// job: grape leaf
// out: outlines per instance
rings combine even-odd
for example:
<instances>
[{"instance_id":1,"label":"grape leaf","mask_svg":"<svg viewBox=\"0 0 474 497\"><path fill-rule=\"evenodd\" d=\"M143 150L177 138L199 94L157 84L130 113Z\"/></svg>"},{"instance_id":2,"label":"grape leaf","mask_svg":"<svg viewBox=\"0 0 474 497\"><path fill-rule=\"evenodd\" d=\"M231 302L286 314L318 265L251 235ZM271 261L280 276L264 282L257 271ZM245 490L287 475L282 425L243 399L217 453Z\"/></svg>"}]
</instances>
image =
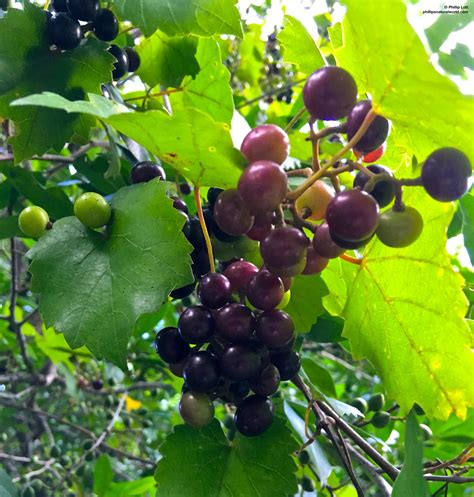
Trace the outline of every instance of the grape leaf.
<instances>
[{"instance_id":1,"label":"grape leaf","mask_svg":"<svg viewBox=\"0 0 474 497\"><path fill-rule=\"evenodd\" d=\"M189 75L193 77L199 72L199 65L196 59L197 42L197 38L193 37L171 37L161 31L157 30L150 38L144 40L137 49L142 61L138 74L142 79L152 87L161 84L167 87L175 87L179 86L184 76Z\"/></svg>"},{"instance_id":2,"label":"grape leaf","mask_svg":"<svg viewBox=\"0 0 474 497\"><path fill-rule=\"evenodd\" d=\"M43 108L9 107L12 101L21 97L46 91L59 94L70 99L83 98L84 92L100 93L100 83L110 81L113 58L106 50L108 45L93 38L88 39L78 49L63 52L51 51L44 35L45 31L46 16L43 10L25 1L24 10L9 9L6 17L0 20L0 115L12 119L16 127L16 134L10 139L16 163L29 158L36 154L42 154L51 148L60 150L73 134L80 118L62 111Z\"/></svg>"},{"instance_id":3,"label":"grape leaf","mask_svg":"<svg viewBox=\"0 0 474 497\"><path fill-rule=\"evenodd\" d=\"M472 264L474 261L474 197L473 192L471 192L460 199L459 203L462 216L462 231L464 239L464 244L469 255Z\"/></svg>"},{"instance_id":4,"label":"grape leaf","mask_svg":"<svg viewBox=\"0 0 474 497\"><path fill-rule=\"evenodd\" d=\"M7 473L0 467L0 497L17 497L19 494L19 490L15 486Z\"/></svg>"},{"instance_id":5,"label":"grape leaf","mask_svg":"<svg viewBox=\"0 0 474 497\"><path fill-rule=\"evenodd\" d=\"M380 2L369 2L361 9L359 0L347 0L347 13L343 23L344 45L333 52L339 65L350 71L357 81L360 93L369 92L374 103L374 109L392 121L394 140L397 155L405 157L408 164L414 154L421 162L436 148L447 146L460 147L473 160L474 154L472 143L472 130L474 126L474 101L472 97L464 96L450 79L438 73L431 64L422 43L406 18L406 7L402 1ZM429 98L419 98L430 88Z\"/></svg>"},{"instance_id":6,"label":"grape leaf","mask_svg":"<svg viewBox=\"0 0 474 497\"><path fill-rule=\"evenodd\" d=\"M176 170L191 181L206 186L213 186L226 188L235 186L240 176L245 163L242 156L233 146L228 125L216 122L206 114L194 108L189 108L186 113L180 113L170 116L163 112L158 111L138 112L122 114L110 117L107 121L119 131L130 137Z\"/></svg>"},{"instance_id":7,"label":"grape leaf","mask_svg":"<svg viewBox=\"0 0 474 497\"><path fill-rule=\"evenodd\" d=\"M115 0L114 3L123 17L131 21L144 32L146 36L151 36L157 28L171 36L193 34L200 36L211 36L215 34L231 34L241 37L242 29L240 22L240 16L235 4L235 0L136 0Z\"/></svg>"},{"instance_id":8,"label":"grape leaf","mask_svg":"<svg viewBox=\"0 0 474 497\"><path fill-rule=\"evenodd\" d=\"M337 397L337 395L334 382L331 375L328 370L321 365L316 363L313 359L307 358L302 359L302 366L304 371L308 377L310 381L311 387L316 387L324 394L333 397Z\"/></svg>"},{"instance_id":9,"label":"grape leaf","mask_svg":"<svg viewBox=\"0 0 474 497\"><path fill-rule=\"evenodd\" d=\"M142 314L156 312L167 297L171 290L189 283L192 279L189 254L190 247L181 231L184 219L172 206L171 200L166 197L168 184L156 181L121 189L112 199L113 219L108 234L87 229L74 217L61 219L27 254L32 260L30 271L33 275L32 290L40 295L40 307L46 326L53 326L57 331L62 332L71 347L75 348L85 345L97 356L107 359L123 368L126 363L127 342L137 320Z\"/></svg>"},{"instance_id":10,"label":"grape leaf","mask_svg":"<svg viewBox=\"0 0 474 497\"><path fill-rule=\"evenodd\" d=\"M24 236L19 228L18 223L18 216L5 216L0 219L0 239L10 238L17 236Z\"/></svg>"},{"instance_id":11,"label":"grape leaf","mask_svg":"<svg viewBox=\"0 0 474 497\"><path fill-rule=\"evenodd\" d=\"M297 469L291 455L299 446L289 429L280 418L276 417L272 426L268 431L259 437L249 438L237 434L233 442L228 442L217 420L205 428L197 430L185 425L176 426L173 434L169 436L161 448L162 459L159 463L154 477L158 483L158 496L163 497L174 497L184 495L188 497L224 497L239 496L284 497L294 494L297 490L296 480L294 474ZM186 454L187 464L183 465L183 454ZM175 477L179 471L179 478Z\"/></svg>"},{"instance_id":12,"label":"grape leaf","mask_svg":"<svg viewBox=\"0 0 474 497\"><path fill-rule=\"evenodd\" d=\"M393 486L392 497L405 497L409 495L411 497L429 497L428 485L423 476L423 435L416 418L414 412L411 412L407 419L405 439L405 459L402 469Z\"/></svg>"},{"instance_id":13,"label":"grape leaf","mask_svg":"<svg viewBox=\"0 0 474 497\"><path fill-rule=\"evenodd\" d=\"M421 237L412 245L403 249L388 248L377 241L371 242L365 252L362 263L355 272L351 271L344 275L347 287L347 300L343 313L346 320L343 335L350 340L352 353L356 359L367 357L380 374L388 393L400 404L402 411L407 412L415 402L421 405L429 417L447 418L452 411L461 418L465 417L467 408L474 402L474 384L465 372L474 369L474 355L470 349L472 343L469 329L463 318L467 309L467 302L461 288L463 281L460 275L453 271L445 246L445 233L453 212L452 204L437 203L420 190L409 189L403 199L422 213L425 225Z\"/></svg>"},{"instance_id":14,"label":"grape leaf","mask_svg":"<svg viewBox=\"0 0 474 497\"><path fill-rule=\"evenodd\" d=\"M326 62L315 41L304 25L295 17L288 15L284 17L283 28L277 37L284 48L284 61L297 65L300 71L306 75L310 75L317 69L325 65Z\"/></svg>"},{"instance_id":15,"label":"grape leaf","mask_svg":"<svg viewBox=\"0 0 474 497\"><path fill-rule=\"evenodd\" d=\"M319 275L311 276L298 276L294 278L291 290L291 299L284 311L291 315L295 325L295 329L297 333L306 333L310 331L318 316L324 313L322 301L323 297L328 293L326 285Z\"/></svg>"}]
</instances>

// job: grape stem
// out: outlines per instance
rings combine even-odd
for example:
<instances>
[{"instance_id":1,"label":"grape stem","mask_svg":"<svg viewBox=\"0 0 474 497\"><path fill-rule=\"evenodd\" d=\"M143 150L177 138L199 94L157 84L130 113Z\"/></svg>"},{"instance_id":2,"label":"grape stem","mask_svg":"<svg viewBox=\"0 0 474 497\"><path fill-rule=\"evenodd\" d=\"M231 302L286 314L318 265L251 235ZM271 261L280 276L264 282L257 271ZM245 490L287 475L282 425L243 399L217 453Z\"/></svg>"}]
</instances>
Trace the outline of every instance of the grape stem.
<instances>
[{"instance_id":1,"label":"grape stem","mask_svg":"<svg viewBox=\"0 0 474 497\"><path fill-rule=\"evenodd\" d=\"M314 131L313 125L314 124L310 123L310 139L312 143L312 170L315 172L319 171L321 167L320 165L319 156L319 146L320 140L318 139L313 139L316 134Z\"/></svg>"},{"instance_id":2,"label":"grape stem","mask_svg":"<svg viewBox=\"0 0 474 497\"><path fill-rule=\"evenodd\" d=\"M305 140L310 141L318 141L324 138L333 134L344 133L347 131L347 127L346 123L344 123L337 126L323 128L313 135L311 135Z\"/></svg>"},{"instance_id":3,"label":"grape stem","mask_svg":"<svg viewBox=\"0 0 474 497\"><path fill-rule=\"evenodd\" d=\"M312 175L313 171L311 168L307 167L306 168L298 169L294 170L286 171L286 175L289 177L295 176L297 177L302 176L308 178Z\"/></svg>"},{"instance_id":4,"label":"grape stem","mask_svg":"<svg viewBox=\"0 0 474 497\"><path fill-rule=\"evenodd\" d=\"M350 263L357 265L361 265L363 261L363 259L361 258L355 258L346 254L342 254L342 255L338 256L342 259Z\"/></svg>"},{"instance_id":5,"label":"grape stem","mask_svg":"<svg viewBox=\"0 0 474 497\"><path fill-rule=\"evenodd\" d=\"M185 90L181 87L177 87L179 88L165 90L155 93L143 95L144 96L134 97L124 99L125 102L127 102L145 99L159 97L166 96L171 94L181 92Z\"/></svg>"},{"instance_id":6,"label":"grape stem","mask_svg":"<svg viewBox=\"0 0 474 497\"><path fill-rule=\"evenodd\" d=\"M285 127L284 130L287 134L290 131L303 116L306 112L306 108L303 106L294 116Z\"/></svg>"},{"instance_id":7,"label":"grape stem","mask_svg":"<svg viewBox=\"0 0 474 497\"><path fill-rule=\"evenodd\" d=\"M353 137L338 153L333 156L331 160L324 165L320 170L316 172L299 187L295 190L290 192L287 196L287 199L294 200L300 196L312 185L319 179L325 175L325 173L355 145L357 144L360 139L365 133L377 115L376 113L371 110L367 114L361 126L357 132Z\"/></svg>"},{"instance_id":8,"label":"grape stem","mask_svg":"<svg viewBox=\"0 0 474 497\"><path fill-rule=\"evenodd\" d=\"M205 240L209 260L210 268L210 272L216 272L212 244L203 213L200 195L200 191L199 187L195 184L194 193L195 201L199 220Z\"/></svg>"}]
</instances>

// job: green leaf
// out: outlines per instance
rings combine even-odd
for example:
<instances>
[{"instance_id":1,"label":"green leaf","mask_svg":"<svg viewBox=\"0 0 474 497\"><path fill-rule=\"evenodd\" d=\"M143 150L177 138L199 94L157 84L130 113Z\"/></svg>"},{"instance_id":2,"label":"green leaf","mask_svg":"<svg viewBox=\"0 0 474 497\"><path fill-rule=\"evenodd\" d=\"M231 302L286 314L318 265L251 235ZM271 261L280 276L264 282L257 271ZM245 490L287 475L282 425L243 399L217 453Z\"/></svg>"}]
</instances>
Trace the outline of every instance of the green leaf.
<instances>
[{"instance_id":1,"label":"green leaf","mask_svg":"<svg viewBox=\"0 0 474 497\"><path fill-rule=\"evenodd\" d=\"M147 477L138 480L125 482L115 483L112 484L110 489L107 493L105 497L118 497L141 496L148 496L154 495L154 491L156 487L156 483L153 477Z\"/></svg>"},{"instance_id":2,"label":"green leaf","mask_svg":"<svg viewBox=\"0 0 474 497\"><path fill-rule=\"evenodd\" d=\"M424 31L431 49L433 52L437 52L447 39L452 32L457 31L463 28L472 21L472 17L469 15L441 15Z\"/></svg>"},{"instance_id":3,"label":"green leaf","mask_svg":"<svg viewBox=\"0 0 474 497\"><path fill-rule=\"evenodd\" d=\"M437 203L420 190L410 189L404 196L405 203L418 209L423 215L425 226L421 236L412 246L402 249L391 249L376 241L371 242L365 252L363 262L357 269L355 274L351 272L345 276L348 297L343 313L345 320L344 336L349 338L353 355L357 359L367 357L380 374L389 395L397 401L405 413L416 403L421 405L429 417L438 417L445 420L452 411L462 418L474 399L474 384L465 372L474 369L474 354L470 351L471 335L464 318L467 308L467 303L461 288L463 283L461 276L453 271L445 246L445 233L453 212L452 204Z\"/></svg>"},{"instance_id":4,"label":"green leaf","mask_svg":"<svg viewBox=\"0 0 474 497\"><path fill-rule=\"evenodd\" d=\"M10 238L17 236L24 236L24 235L19 228L18 223L18 216L8 216L0 218L0 239Z\"/></svg>"},{"instance_id":5,"label":"green leaf","mask_svg":"<svg viewBox=\"0 0 474 497\"><path fill-rule=\"evenodd\" d=\"M474 70L474 58L471 54L470 49L467 45L458 43L454 49L449 54L442 52L439 53L438 64L449 74L458 75L464 78L467 78L466 69Z\"/></svg>"},{"instance_id":6,"label":"green leaf","mask_svg":"<svg viewBox=\"0 0 474 497\"><path fill-rule=\"evenodd\" d=\"M98 495L98 497L103 497L105 496L113 481L114 474L109 456L106 454L102 454L95 462L93 477L94 477L94 485L93 487L94 493Z\"/></svg>"},{"instance_id":7,"label":"green leaf","mask_svg":"<svg viewBox=\"0 0 474 497\"><path fill-rule=\"evenodd\" d=\"M235 187L245 164L242 156L233 146L228 125L216 122L206 114L194 108L189 108L186 113L175 114L171 116L159 111L137 112L117 115L108 119L108 123L143 146L192 182L204 186L213 186L225 188Z\"/></svg>"},{"instance_id":8,"label":"green leaf","mask_svg":"<svg viewBox=\"0 0 474 497\"><path fill-rule=\"evenodd\" d=\"M127 343L136 321L142 314L156 312L165 300L172 289L183 286L192 280L189 257L190 247L181 231L184 219L172 206L172 202L166 196L168 185L162 182L154 181L146 184L123 188L112 198L113 219L107 234L87 229L75 218L67 218L56 222L52 230L45 234L28 254L32 261L29 271L33 274L32 290L40 294L40 309L46 324L63 333L70 346L75 348L85 345L97 356L107 359L123 368L126 363Z\"/></svg>"},{"instance_id":9,"label":"green leaf","mask_svg":"<svg viewBox=\"0 0 474 497\"><path fill-rule=\"evenodd\" d=\"M305 337L306 339L321 343L332 343L341 341L341 337L344 326L344 320L336 316L332 316L328 314L320 315L316 322L312 327L310 333Z\"/></svg>"},{"instance_id":10,"label":"green leaf","mask_svg":"<svg viewBox=\"0 0 474 497\"><path fill-rule=\"evenodd\" d=\"M322 366L317 364L313 359L307 358L302 359L302 365L303 369L311 383L311 385L316 387L324 394L333 397L337 397L334 382L328 370Z\"/></svg>"},{"instance_id":11,"label":"green leaf","mask_svg":"<svg viewBox=\"0 0 474 497\"><path fill-rule=\"evenodd\" d=\"M427 484L423 477L423 435L413 411L407 418L405 440L405 460L402 469L393 486L392 497L426 497L430 495Z\"/></svg>"},{"instance_id":12,"label":"green leaf","mask_svg":"<svg viewBox=\"0 0 474 497\"><path fill-rule=\"evenodd\" d=\"M51 51L44 34L45 30L46 16L43 10L25 1L24 10L9 9L8 14L0 22L0 114L15 121L16 134L10 139L16 162L30 158L35 154L42 154L52 148L58 150L71 138L80 119L77 115L69 115L62 110L33 107L9 107L11 102L21 97L46 91L56 93L73 100L83 97L85 92L100 93L100 84L111 80L111 73L113 58L107 51L108 45L91 37L77 49L63 52Z\"/></svg>"},{"instance_id":13,"label":"green leaf","mask_svg":"<svg viewBox=\"0 0 474 497\"><path fill-rule=\"evenodd\" d=\"M392 134L393 152L399 157L403 157L409 164L414 154L421 162L434 150L440 147L451 146L461 149L473 160L472 133L474 126L474 101L472 97L464 96L452 81L438 73L429 61L428 56L419 38L406 19L406 7L401 0L386 2L368 2L361 10L359 0L347 0L347 13L343 23L344 45L333 51L338 64L350 71L357 81L360 93L369 93L374 103L374 110L390 119L393 125ZM430 87L430 98L419 98L427 92Z\"/></svg>"},{"instance_id":14,"label":"green leaf","mask_svg":"<svg viewBox=\"0 0 474 497\"><path fill-rule=\"evenodd\" d=\"M215 34L232 34L240 37L242 33L239 10L235 7L236 0L175 0L171 1L167 0L115 0L115 4L123 17L129 20L143 31L146 36L151 36L157 28L171 36L193 34L200 36L211 36Z\"/></svg>"},{"instance_id":15,"label":"green leaf","mask_svg":"<svg viewBox=\"0 0 474 497\"><path fill-rule=\"evenodd\" d=\"M188 75L194 77L200 70L198 62L196 59L197 41L197 37L172 37L158 30L149 38L144 40L137 49L142 61L138 74L146 83L152 87L161 84L167 87L178 87L185 76Z\"/></svg>"},{"instance_id":16,"label":"green leaf","mask_svg":"<svg viewBox=\"0 0 474 497\"><path fill-rule=\"evenodd\" d=\"M154 477L158 483L158 496L163 497L185 496L190 497L226 497L233 496L286 497L298 491L294 474L297 469L291 455L299 446L289 429L280 418L276 417L272 426L268 431L259 437L249 438L237 434L232 444L228 441L217 421L205 428L197 430L185 425L178 425L161 448L163 458L159 463ZM183 465L183 452L189 464Z\"/></svg>"},{"instance_id":17,"label":"green leaf","mask_svg":"<svg viewBox=\"0 0 474 497\"><path fill-rule=\"evenodd\" d=\"M306 333L310 331L318 316L324 313L322 298L328 293L326 285L319 275L311 276L299 276L295 277L291 288L291 299L285 310L292 318L295 325L295 329L297 333Z\"/></svg>"},{"instance_id":18,"label":"green leaf","mask_svg":"<svg viewBox=\"0 0 474 497\"><path fill-rule=\"evenodd\" d=\"M472 191L462 197L459 202L460 208L462 215L462 231L464 239L464 244L469 255L472 264L474 261L474 196Z\"/></svg>"},{"instance_id":19,"label":"green leaf","mask_svg":"<svg viewBox=\"0 0 474 497\"><path fill-rule=\"evenodd\" d=\"M10 478L8 474L0 467L0 497L19 497L19 490L15 487Z\"/></svg>"},{"instance_id":20,"label":"green leaf","mask_svg":"<svg viewBox=\"0 0 474 497\"><path fill-rule=\"evenodd\" d=\"M283 30L279 33L278 38L284 49L284 61L290 63L297 65L302 73L309 75L319 68L326 64L325 60L312 36L301 22L293 16L288 15L284 17ZM314 25L315 30L318 28Z\"/></svg>"},{"instance_id":21,"label":"green leaf","mask_svg":"<svg viewBox=\"0 0 474 497\"><path fill-rule=\"evenodd\" d=\"M125 179L121 176L117 176L106 180L105 175L109 167L109 165L106 156L102 155L90 162L86 157L82 157L74 163L74 167L78 172L81 175L86 178L95 189L104 195L110 195L126 185Z\"/></svg>"}]
</instances>

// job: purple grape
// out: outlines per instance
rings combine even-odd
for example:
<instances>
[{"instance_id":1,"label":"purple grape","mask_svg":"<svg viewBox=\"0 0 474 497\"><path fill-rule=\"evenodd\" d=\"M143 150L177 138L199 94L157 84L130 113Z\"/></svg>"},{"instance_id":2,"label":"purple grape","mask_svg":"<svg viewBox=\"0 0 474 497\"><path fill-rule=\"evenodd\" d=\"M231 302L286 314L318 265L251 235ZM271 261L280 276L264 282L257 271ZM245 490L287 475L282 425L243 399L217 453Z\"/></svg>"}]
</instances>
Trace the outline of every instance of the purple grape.
<instances>
[{"instance_id":1,"label":"purple grape","mask_svg":"<svg viewBox=\"0 0 474 497\"><path fill-rule=\"evenodd\" d=\"M198 344L207 342L213 335L215 326L212 314L209 310L201 306L193 306L186 309L181 315L178 322L179 333L185 342L193 344Z\"/></svg>"},{"instance_id":2,"label":"purple grape","mask_svg":"<svg viewBox=\"0 0 474 497\"><path fill-rule=\"evenodd\" d=\"M232 293L231 284L225 275L216 273L209 273L201 279L198 288L198 294L202 304L207 307L213 309L217 309L223 306L230 301Z\"/></svg>"},{"instance_id":3,"label":"purple grape","mask_svg":"<svg viewBox=\"0 0 474 497\"><path fill-rule=\"evenodd\" d=\"M215 317L216 329L217 333L225 339L233 343L247 342L251 339L255 324L255 320L251 311L245 306L241 304L233 303L223 307L216 313Z\"/></svg>"},{"instance_id":4,"label":"purple grape","mask_svg":"<svg viewBox=\"0 0 474 497\"><path fill-rule=\"evenodd\" d=\"M261 342L270 349L285 347L294 337L294 324L292 318L284 311L274 309L263 313L258 319L256 327L256 335Z\"/></svg>"}]
</instances>

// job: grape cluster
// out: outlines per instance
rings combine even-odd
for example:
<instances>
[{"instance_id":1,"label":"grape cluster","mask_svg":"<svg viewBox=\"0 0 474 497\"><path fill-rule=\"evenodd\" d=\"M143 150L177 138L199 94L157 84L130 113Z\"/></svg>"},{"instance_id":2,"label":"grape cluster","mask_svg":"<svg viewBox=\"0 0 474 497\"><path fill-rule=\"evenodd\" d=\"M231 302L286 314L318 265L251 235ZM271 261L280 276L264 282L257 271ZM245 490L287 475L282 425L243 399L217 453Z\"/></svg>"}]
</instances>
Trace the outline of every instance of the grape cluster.
<instances>
[{"instance_id":1,"label":"grape cluster","mask_svg":"<svg viewBox=\"0 0 474 497\"><path fill-rule=\"evenodd\" d=\"M105 8L101 8L99 0L53 0L51 4L53 12L47 11L47 17L46 33L49 42L60 50L71 50L78 47L87 32L91 31L101 41L111 42L119 35L119 22L112 10ZM123 49L113 43L108 50L115 58L114 69L112 73L114 80L118 80L130 72L135 72L140 66L140 58L137 52L131 47Z\"/></svg>"}]
</instances>

